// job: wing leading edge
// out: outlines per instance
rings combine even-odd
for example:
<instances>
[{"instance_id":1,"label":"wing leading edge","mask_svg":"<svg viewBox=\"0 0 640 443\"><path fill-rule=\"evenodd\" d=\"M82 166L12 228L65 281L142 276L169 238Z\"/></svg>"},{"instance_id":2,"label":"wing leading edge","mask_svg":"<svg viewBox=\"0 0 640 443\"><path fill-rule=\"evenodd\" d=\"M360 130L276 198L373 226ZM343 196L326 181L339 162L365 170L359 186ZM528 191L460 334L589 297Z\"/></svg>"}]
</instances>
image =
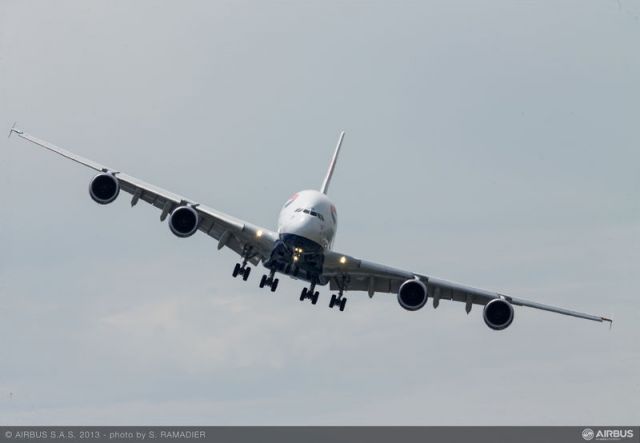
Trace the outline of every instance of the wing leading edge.
<instances>
[{"instance_id":1,"label":"wing leading edge","mask_svg":"<svg viewBox=\"0 0 640 443\"><path fill-rule=\"evenodd\" d=\"M465 303L467 314L471 309L472 305L485 305L495 299L503 299L516 306L523 306L594 321L612 323L612 319L605 317L588 314L513 297L495 292L479 289L424 275L398 269L356 258L335 252L329 252L325 255L324 270L323 275L329 279L330 288L334 290L355 291L367 291L370 297L376 292L387 293L397 293L401 285L408 280L418 279L426 286L434 307L438 306L441 300L449 300Z\"/></svg>"},{"instance_id":2,"label":"wing leading edge","mask_svg":"<svg viewBox=\"0 0 640 443\"><path fill-rule=\"evenodd\" d=\"M120 185L120 189L132 195L131 205L133 206L142 200L156 207L162 211L160 218L162 222L177 206L191 205L198 213L201 218L197 229L218 240L218 250L225 246L233 250L241 256L246 255L249 261L255 265L261 260L267 259L277 238L277 234L267 229L260 227L200 204L194 201L151 184L119 171L78 155L33 136L13 126L9 135L14 133L20 137L39 146L98 172L114 174Z\"/></svg>"}]
</instances>

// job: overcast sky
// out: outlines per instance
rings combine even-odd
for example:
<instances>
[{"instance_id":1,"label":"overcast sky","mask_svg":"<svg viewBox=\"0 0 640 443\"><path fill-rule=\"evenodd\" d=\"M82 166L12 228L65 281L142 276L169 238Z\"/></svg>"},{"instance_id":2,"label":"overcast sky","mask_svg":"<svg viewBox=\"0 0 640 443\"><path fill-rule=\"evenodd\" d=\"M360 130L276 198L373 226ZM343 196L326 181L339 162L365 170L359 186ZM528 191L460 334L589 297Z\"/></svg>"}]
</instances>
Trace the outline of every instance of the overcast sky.
<instances>
[{"instance_id":1,"label":"overcast sky","mask_svg":"<svg viewBox=\"0 0 640 443\"><path fill-rule=\"evenodd\" d=\"M640 3L634 0L363 2L278 2L34 1L0 0L0 127L8 129L15 120L28 132L75 152L254 223L274 229L279 208L294 191L319 187L340 129L348 131L330 190L341 221L334 248L355 256L536 301L615 318L613 326L517 307L513 326L499 333L486 328L478 305L466 316L463 304L447 302L412 313L401 309L394 294L350 294L346 312L328 309L329 291L323 287L318 305L297 301L302 283L283 278L276 294L257 288L261 271L255 270L247 283L230 277L236 257L202 234L181 240L172 235L156 209L141 203L132 210L125 195L105 208L92 202L87 191L92 172L14 137L0 141L0 424L266 424L561 425L638 423L640 419L640 173Z\"/></svg>"}]
</instances>

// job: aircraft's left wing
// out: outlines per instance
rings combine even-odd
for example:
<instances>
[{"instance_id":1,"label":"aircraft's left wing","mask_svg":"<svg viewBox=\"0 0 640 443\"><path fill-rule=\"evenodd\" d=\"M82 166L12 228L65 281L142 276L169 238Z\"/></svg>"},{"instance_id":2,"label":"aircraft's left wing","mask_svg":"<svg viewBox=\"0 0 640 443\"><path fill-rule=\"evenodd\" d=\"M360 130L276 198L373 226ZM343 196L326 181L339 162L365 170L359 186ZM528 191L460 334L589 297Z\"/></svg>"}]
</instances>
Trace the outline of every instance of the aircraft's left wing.
<instances>
[{"instance_id":1,"label":"aircraft's left wing","mask_svg":"<svg viewBox=\"0 0 640 443\"><path fill-rule=\"evenodd\" d=\"M213 209L171 192L145 182L139 179L80 156L42 140L13 127L10 134L14 133L20 137L46 149L101 173L110 173L117 179L121 190L133 195L130 205L134 206L140 200L144 201L161 210L160 220L163 221L178 206L191 206L197 211L199 218L198 230L218 240L218 249L226 246L242 256L246 255L249 261L255 265L261 260L268 259L274 243L277 239L277 234L267 229L260 227Z\"/></svg>"},{"instance_id":2,"label":"aircraft's left wing","mask_svg":"<svg viewBox=\"0 0 640 443\"><path fill-rule=\"evenodd\" d=\"M418 279L427 287L428 296L436 308L441 300L448 300L465 303L466 312L469 313L473 305L485 305L493 299L503 299L516 306L523 306L595 321L612 323L611 319L599 316L574 311L517 298L495 292L479 289L416 273L398 269L331 251L325 254L323 275L329 279L330 289L334 290L355 291L367 291L371 298L375 292L388 293L397 293L401 285L408 280Z\"/></svg>"}]
</instances>

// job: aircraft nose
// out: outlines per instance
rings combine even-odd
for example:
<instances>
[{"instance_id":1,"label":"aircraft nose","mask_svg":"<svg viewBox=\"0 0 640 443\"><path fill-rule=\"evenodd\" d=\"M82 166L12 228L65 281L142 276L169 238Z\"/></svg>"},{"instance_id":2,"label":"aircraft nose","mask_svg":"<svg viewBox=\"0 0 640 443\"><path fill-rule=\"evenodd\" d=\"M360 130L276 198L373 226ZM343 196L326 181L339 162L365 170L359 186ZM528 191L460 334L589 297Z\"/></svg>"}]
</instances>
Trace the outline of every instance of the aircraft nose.
<instances>
[{"instance_id":1,"label":"aircraft nose","mask_svg":"<svg viewBox=\"0 0 640 443\"><path fill-rule=\"evenodd\" d=\"M297 217L296 216L295 223L296 227L302 229L313 225L313 221L311 217L302 214Z\"/></svg>"},{"instance_id":2,"label":"aircraft nose","mask_svg":"<svg viewBox=\"0 0 640 443\"><path fill-rule=\"evenodd\" d=\"M316 229L315 224L315 220L311 217L305 214L300 214L295 217L290 221L289 228L293 231L301 233L306 233Z\"/></svg>"}]
</instances>

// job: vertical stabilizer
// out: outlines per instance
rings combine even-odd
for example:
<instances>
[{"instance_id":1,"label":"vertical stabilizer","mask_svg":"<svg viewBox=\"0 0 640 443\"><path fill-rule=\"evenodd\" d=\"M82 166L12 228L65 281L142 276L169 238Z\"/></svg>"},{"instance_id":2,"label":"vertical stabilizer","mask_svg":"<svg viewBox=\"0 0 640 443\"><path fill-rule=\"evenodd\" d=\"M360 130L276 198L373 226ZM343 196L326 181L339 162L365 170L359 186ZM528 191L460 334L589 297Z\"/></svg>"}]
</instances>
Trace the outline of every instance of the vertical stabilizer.
<instances>
[{"instance_id":1,"label":"vertical stabilizer","mask_svg":"<svg viewBox=\"0 0 640 443\"><path fill-rule=\"evenodd\" d=\"M334 171L338 156L345 133L343 130L340 134L335 150L330 163L329 168L322 184L321 190L320 190L323 194L327 194L328 188Z\"/></svg>"}]
</instances>

